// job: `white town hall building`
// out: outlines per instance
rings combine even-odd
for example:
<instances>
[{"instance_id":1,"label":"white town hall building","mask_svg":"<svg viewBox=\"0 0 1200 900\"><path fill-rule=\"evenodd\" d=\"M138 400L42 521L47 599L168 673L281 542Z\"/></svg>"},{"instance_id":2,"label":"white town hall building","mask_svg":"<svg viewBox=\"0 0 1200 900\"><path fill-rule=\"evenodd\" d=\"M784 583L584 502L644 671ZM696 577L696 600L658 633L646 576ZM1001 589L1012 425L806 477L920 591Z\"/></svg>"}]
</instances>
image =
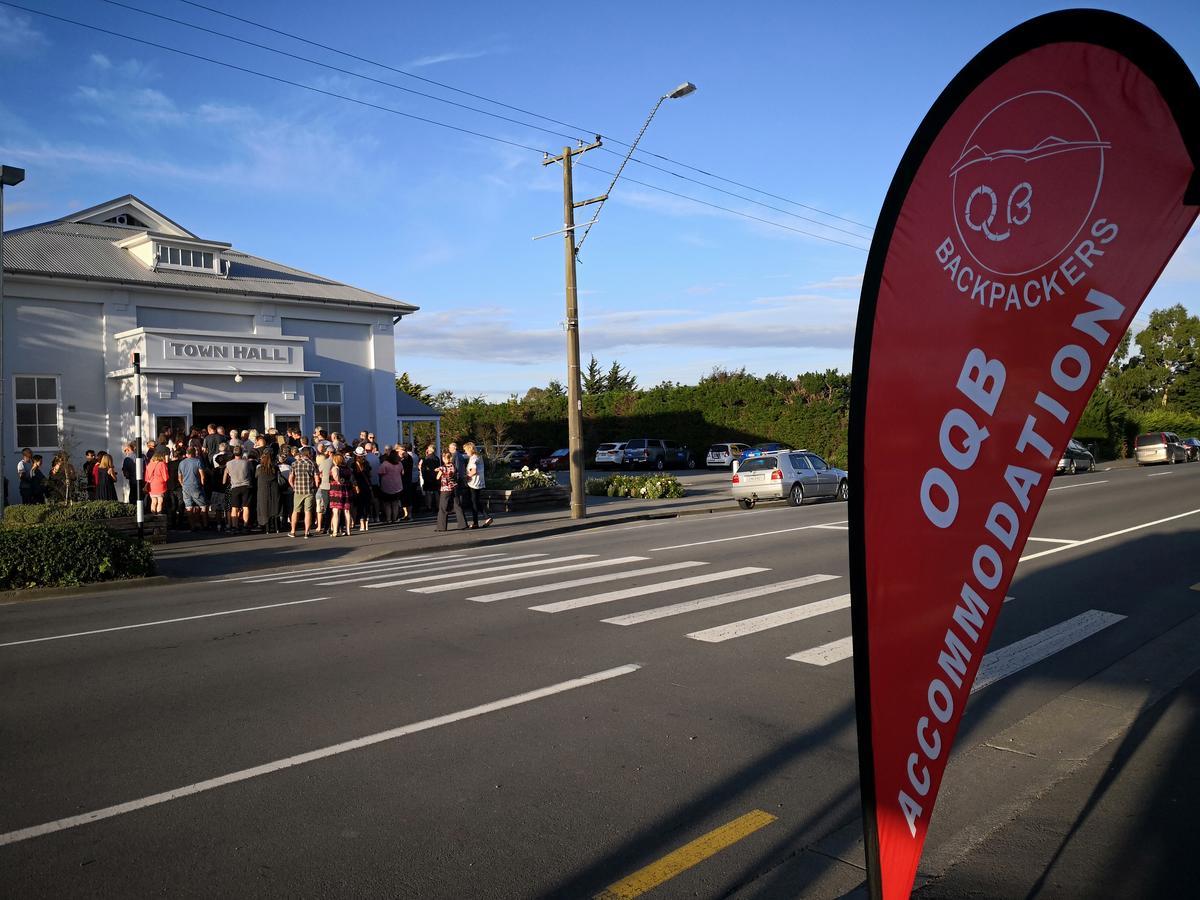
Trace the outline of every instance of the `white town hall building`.
<instances>
[{"instance_id":1,"label":"white town hall building","mask_svg":"<svg viewBox=\"0 0 1200 900\"><path fill-rule=\"evenodd\" d=\"M53 221L5 232L3 243L3 371L5 408L0 413L0 449L9 502L16 502L15 466L23 446L50 457L64 443L72 448L77 466L85 449L108 450L119 464L122 445L134 436L132 352L141 354L144 435L150 438L163 429L218 423L246 428L324 427L331 431L373 430L383 445L397 441L397 392L395 387L394 324L418 307L232 249L228 243L201 238L130 194Z\"/></svg>"}]
</instances>

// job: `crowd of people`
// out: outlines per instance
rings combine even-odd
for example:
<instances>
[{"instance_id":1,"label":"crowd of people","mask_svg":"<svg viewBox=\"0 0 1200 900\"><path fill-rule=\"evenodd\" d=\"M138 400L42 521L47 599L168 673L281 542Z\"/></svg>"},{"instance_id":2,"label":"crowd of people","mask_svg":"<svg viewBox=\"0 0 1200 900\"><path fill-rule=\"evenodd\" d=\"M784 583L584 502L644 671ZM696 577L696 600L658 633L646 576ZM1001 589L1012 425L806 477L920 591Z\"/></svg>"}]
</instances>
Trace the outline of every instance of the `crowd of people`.
<instances>
[{"instance_id":1,"label":"crowd of people","mask_svg":"<svg viewBox=\"0 0 1200 900\"><path fill-rule=\"evenodd\" d=\"M342 434L316 430L310 439L294 428L281 433L272 428L262 433L212 424L186 433L164 433L146 443L143 462L144 500L148 514L164 514L172 527L223 533L283 533L306 539L314 535L346 536L369 531L371 525L411 522L424 515L435 520L435 530L446 531L452 513L460 530L487 527L494 521L483 508L481 493L485 486L485 459L473 442L451 443L441 455L431 443L420 456L408 443L379 448L373 433L363 431L350 443ZM87 497L99 500L118 500L118 474L125 487L123 500L133 503L137 474L136 443L127 443L119 466L108 452L86 450L82 473ZM50 474L43 471L43 458L26 448L17 466L21 503L38 503L59 499L77 479L66 453L56 455Z\"/></svg>"}]
</instances>

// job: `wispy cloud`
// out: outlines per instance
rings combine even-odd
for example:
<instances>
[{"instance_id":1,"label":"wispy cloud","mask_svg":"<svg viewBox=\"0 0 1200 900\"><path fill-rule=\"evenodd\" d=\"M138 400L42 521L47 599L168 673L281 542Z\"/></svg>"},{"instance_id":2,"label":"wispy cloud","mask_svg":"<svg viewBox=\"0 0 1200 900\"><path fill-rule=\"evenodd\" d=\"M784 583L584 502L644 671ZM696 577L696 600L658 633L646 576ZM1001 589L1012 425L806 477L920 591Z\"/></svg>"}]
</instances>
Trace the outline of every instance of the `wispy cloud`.
<instances>
[{"instance_id":1,"label":"wispy cloud","mask_svg":"<svg viewBox=\"0 0 1200 900\"><path fill-rule=\"evenodd\" d=\"M824 281L819 281L804 285L804 290L813 291L823 291L827 290L840 291L860 291L863 279L863 273L836 276Z\"/></svg>"},{"instance_id":2,"label":"wispy cloud","mask_svg":"<svg viewBox=\"0 0 1200 900\"><path fill-rule=\"evenodd\" d=\"M41 52L49 43L45 35L33 25L29 17L10 9L0 8L0 54L11 57L27 58Z\"/></svg>"},{"instance_id":3,"label":"wispy cloud","mask_svg":"<svg viewBox=\"0 0 1200 900\"><path fill-rule=\"evenodd\" d=\"M473 51L452 51L419 57L405 63L401 68L410 69L427 67L446 63L480 58L489 55L496 51L488 50L477 50Z\"/></svg>"},{"instance_id":4,"label":"wispy cloud","mask_svg":"<svg viewBox=\"0 0 1200 900\"><path fill-rule=\"evenodd\" d=\"M656 315L627 314L621 318L597 319L586 325L582 335L585 352L596 353L639 347L711 348L847 349L852 345L854 322L848 317L823 321L796 321L784 318L772 311L741 308L737 312L695 316L672 311L656 311ZM562 351L562 334L559 328L516 328L507 314L458 309L452 313L422 313L396 329L399 352L449 358L465 358L503 364L534 365L558 358ZM464 318L478 327L462 328Z\"/></svg>"}]
</instances>

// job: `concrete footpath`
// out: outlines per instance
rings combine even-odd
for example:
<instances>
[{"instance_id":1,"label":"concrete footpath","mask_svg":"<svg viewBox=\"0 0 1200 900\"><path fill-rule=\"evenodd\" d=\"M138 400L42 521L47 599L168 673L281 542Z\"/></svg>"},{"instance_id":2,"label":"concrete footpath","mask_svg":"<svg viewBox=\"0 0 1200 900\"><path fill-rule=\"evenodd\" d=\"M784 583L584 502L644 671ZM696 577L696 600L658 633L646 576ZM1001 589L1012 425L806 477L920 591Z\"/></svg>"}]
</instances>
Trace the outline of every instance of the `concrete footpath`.
<instances>
[{"instance_id":1,"label":"concrete footpath","mask_svg":"<svg viewBox=\"0 0 1200 900\"><path fill-rule=\"evenodd\" d=\"M571 519L569 507L544 508L512 513L496 513L491 527L459 531L451 519L450 531L435 532L433 515L425 514L414 521L390 526L374 526L365 535L356 531L349 537L314 536L307 540L272 534L253 534L226 536L172 531L169 542L154 549L160 574L173 578L214 577L240 571L325 562L343 564L388 557L485 546L556 535L579 529L603 527L668 517L739 512L724 478L689 479L687 496L678 499L638 500L627 498L587 497L587 517L581 520Z\"/></svg>"}]
</instances>

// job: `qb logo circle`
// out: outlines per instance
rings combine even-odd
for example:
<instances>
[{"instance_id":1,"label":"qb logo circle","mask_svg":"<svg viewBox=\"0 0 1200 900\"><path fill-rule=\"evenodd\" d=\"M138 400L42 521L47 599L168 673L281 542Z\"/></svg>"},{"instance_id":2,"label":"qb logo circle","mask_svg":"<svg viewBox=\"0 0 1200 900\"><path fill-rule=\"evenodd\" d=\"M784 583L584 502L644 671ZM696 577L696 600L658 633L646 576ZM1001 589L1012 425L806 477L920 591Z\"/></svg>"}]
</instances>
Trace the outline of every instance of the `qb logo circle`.
<instances>
[{"instance_id":1,"label":"qb logo circle","mask_svg":"<svg viewBox=\"0 0 1200 900\"><path fill-rule=\"evenodd\" d=\"M998 104L982 118L965 142L962 153L951 169L953 215L960 240L976 263L995 274L1013 276L1029 274L1054 260L1070 246L1087 222L1096 203L1103 182L1104 152L1112 144L1102 140L1092 119L1078 103L1063 94L1050 91L1030 91Z\"/></svg>"}]
</instances>

